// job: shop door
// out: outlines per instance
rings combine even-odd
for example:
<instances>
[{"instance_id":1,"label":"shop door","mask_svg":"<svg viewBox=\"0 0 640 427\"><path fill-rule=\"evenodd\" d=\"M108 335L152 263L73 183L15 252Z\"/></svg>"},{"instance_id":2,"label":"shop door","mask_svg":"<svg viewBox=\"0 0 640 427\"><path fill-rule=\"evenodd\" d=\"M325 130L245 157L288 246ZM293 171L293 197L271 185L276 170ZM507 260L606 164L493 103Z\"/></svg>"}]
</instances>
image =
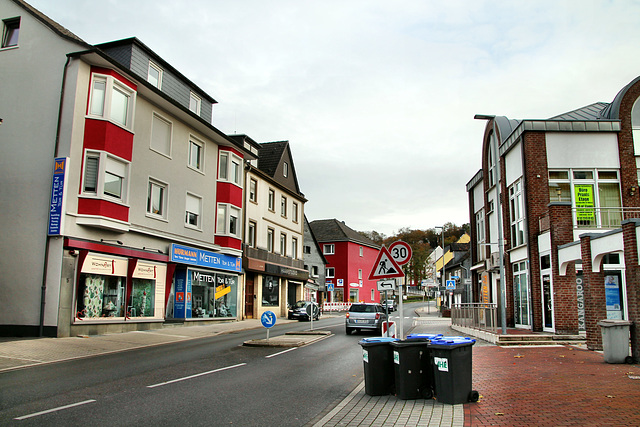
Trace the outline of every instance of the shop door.
<instances>
[{"instance_id":1,"label":"shop door","mask_svg":"<svg viewBox=\"0 0 640 427\"><path fill-rule=\"evenodd\" d=\"M551 280L551 276L548 274L542 274L542 294L543 324L543 330L553 332L554 328L553 319L554 319L553 312L553 292Z\"/></svg>"},{"instance_id":2,"label":"shop door","mask_svg":"<svg viewBox=\"0 0 640 427\"><path fill-rule=\"evenodd\" d=\"M296 296L296 289L297 285L294 283L289 281L288 283L287 290L287 303L289 307L293 307L297 301Z\"/></svg>"},{"instance_id":3,"label":"shop door","mask_svg":"<svg viewBox=\"0 0 640 427\"><path fill-rule=\"evenodd\" d=\"M516 327L521 328L531 329L530 314L530 308L529 287L527 261L523 261L512 264L513 271L514 299L514 319Z\"/></svg>"},{"instance_id":4,"label":"shop door","mask_svg":"<svg viewBox=\"0 0 640 427\"><path fill-rule=\"evenodd\" d=\"M253 277L249 278L250 277L246 276L245 295L245 318L253 318L254 300L255 300L254 289L254 282Z\"/></svg>"}]
</instances>

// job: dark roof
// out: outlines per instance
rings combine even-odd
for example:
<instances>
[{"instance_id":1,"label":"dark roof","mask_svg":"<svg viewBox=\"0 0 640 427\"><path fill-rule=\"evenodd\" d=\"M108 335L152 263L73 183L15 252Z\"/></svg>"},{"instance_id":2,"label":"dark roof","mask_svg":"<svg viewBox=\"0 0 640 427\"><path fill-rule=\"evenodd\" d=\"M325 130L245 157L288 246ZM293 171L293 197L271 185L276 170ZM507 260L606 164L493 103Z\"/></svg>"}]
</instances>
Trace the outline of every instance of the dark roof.
<instances>
[{"instance_id":1,"label":"dark roof","mask_svg":"<svg viewBox=\"0 0 640 427\"><path fill-rule=\"evenodd\" d=\"M13 0L15 3L24 9L33 16L51 29L59 35L64 38L71 41L76 42L86 47L90 47L91 45L87 43L79 37L67 29L51 19L24 1L22 0Z\"/></svg>"},{"instance_id":2,"label":"dark roof","mask_svg":"<svg viewBox=\"0 0 640 427\"><path fill-rule=\"evenodd\" d=\"M605 108L600 112L600 118L604 119L615 120L620 120L619 111L622 100L629 89L639 81L640 81L640 77L637 77L618 92L618 93L612 102Z\"/></svg>"},{"instance_id":3,"label":"dark roof","mask_svg":"<svg viewBox=\"0 0 640 427\"><path fill-rule=\"evenodd\" d=\"M607 103L601 102L597 102L581 108L568 112L549 118L548 120L587 121L597 120L603 117L601 115L602 110L610 105Z\"/></svg>"},{"instance_id":4,"label":"dark roof","mask_svg":"<svg viewBox=\"0 0 640 427\"><path fill-rule=\"evenodd\" d=\"M318 242L352 242L380 249L380 246L371 240L350 228L343 222L336 219L326 219L324 220L317 220L310 222L310 227Z\"/></svg>"},{"instance_id":5,"label":"dark roof","mask_svg":"<svg viewBox=\"0 0 640 427\"><path fill-rule=\"evenodd\" d=\"M280 141L276 142L261 143L260 146L258 164L258 168L273 178L282 158L283 155L288 145L288 141Z\"/></svg>"}]
</instances>

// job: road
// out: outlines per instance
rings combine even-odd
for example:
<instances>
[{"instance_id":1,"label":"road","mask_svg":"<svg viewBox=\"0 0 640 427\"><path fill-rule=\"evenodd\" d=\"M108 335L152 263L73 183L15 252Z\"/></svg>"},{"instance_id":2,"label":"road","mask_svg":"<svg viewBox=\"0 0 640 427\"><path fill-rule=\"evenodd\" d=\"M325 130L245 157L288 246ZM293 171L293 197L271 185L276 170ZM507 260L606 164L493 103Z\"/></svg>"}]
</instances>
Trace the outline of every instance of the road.
<instances>
[{"instance_id":1,"label":"road","mask_svg":"<svg viewBox=\"0 0 640 427\"><path fill-rule=\"evenodd\" d=\"M265 336L265 329L245 331L173 344L10 371L0 374L0 424L43 425L174 425L232 425L255 426L262 425L299 426L321 417L351 392L363 379L361 347L356 343L367 334L345 335L343 317L333 317L314 322L314 329L330 330L334 335L311 345L292 349L241 346L244 341ZM288 331L308 329L309 323L303 322L272 327L271 336L283 334ZM410 328L415 304L405 305L405 334Z\"/></svg>"}]
</instances>

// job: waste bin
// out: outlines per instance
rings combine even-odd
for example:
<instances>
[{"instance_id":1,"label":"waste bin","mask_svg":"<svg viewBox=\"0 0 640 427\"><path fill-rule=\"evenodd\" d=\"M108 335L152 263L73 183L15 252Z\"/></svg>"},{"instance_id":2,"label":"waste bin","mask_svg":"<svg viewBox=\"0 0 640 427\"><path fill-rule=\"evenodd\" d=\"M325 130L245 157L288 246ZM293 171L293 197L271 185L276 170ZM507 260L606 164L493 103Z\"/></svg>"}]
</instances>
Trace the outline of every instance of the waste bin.
<instances>
[{"instance_id":1,"label":"waste bin","mask_svg":"<svg viewBox=\"0 0 640 427\"><path fill-rule=\"evenodd\" d=\"M433 385L431 364L428 345L431 341L427 338L414 338L401 341L392 342L394 368L395 388L397 397L404 400L422 398L431 398L433 395L432 385Z\"/></svg>"},{"instance_id":2,"label":"waste bin","mask_svg":"<svg viewBox=\"0 0 640 427\"><path fill-rule=\"evenodd\" d=\"M472 390L472 349L475 339L463 337L441 337L431 341L429 345L432 360L434 384L434 392L439 403L458 404L477 401L479 396L477 391Z\"/></svg>"},{"instance_id":3,"label":"waste bin","mask_svg":"<svg viewBox=\"0 0 640 427\"><path fill-rule=\"evenodd\" d=\"M359 343L362 347L363 353L364 374L365 382L365 394L372 396L388 395L393 392L394 384L393 351L391 343L397 341L397 339L388 337L363 338Z\"/></svg>"},{"instance_id":4,"label":"waste bin","mask_svg":"<svg viewBox=\"0 0 640 427\"><path fill-rule=\"evenodd\" d=\"M601 328L604 357L605 363L624 363L631 360L629 354L629 332L632 321L618 320L610 320L609 319L599 321L598 324Z\"/></svg>"}]
</instances>

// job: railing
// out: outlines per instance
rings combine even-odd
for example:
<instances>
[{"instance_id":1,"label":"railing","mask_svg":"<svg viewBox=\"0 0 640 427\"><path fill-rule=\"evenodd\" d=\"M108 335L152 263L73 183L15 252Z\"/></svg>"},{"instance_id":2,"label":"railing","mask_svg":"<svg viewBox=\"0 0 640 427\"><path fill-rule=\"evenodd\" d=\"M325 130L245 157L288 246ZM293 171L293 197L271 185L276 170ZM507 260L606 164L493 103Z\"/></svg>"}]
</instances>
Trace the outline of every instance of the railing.
<instances>
[{"instance_id":1,"label":"railing","mask_svg":"<svg viewBox=\"0 0 640 427\"><path fill-rule=\"evenodd\" d=\"M324 302L323 305L323 312L340 311L348 311L352 303L350 302Z\"/></svg>"},{"instance_id":2,"label":"railing","mask_svg":"<svg viewBox=\"0 0 640 427\"><path fill-rule=\"evenodd\" d=\"M640 208L636 207L617 207L613 208L591 207L573 207L572 211L573 225L574 229L613 229L620 228L623 220L635 218L640 218ZM539 228L541 232L550 230L550 221L549 212L539 217Z\"/></svg>"},{"instance_id":3,"label":"railing","mask_svg":"<svg viewBox=\"0 0 640 427\"><path fill-rule=\"evenodd\" d=\"M451 311L451 320L453 325L493 332L497 332L498 327L497 320L497 304L493 303L489 304L483 303L465 303L463 304L453 304Z\"/></svg>"}]
</instances>

